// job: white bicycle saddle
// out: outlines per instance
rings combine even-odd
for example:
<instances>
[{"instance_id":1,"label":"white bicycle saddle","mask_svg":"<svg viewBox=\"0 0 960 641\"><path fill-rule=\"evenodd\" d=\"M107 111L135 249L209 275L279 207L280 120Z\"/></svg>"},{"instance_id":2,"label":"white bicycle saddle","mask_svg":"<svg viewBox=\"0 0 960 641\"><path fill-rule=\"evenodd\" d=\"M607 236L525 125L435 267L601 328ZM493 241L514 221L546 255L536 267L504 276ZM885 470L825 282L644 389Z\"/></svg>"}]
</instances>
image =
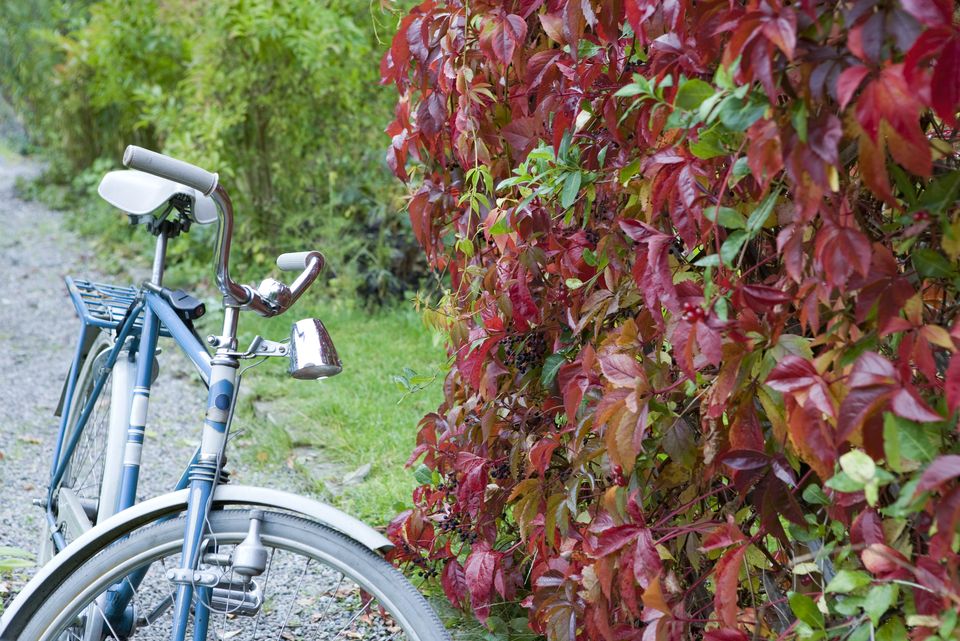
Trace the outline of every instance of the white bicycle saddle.
<instances>
[{"instance_id":1,"label":"white bicycle saddle","mask_svg":"<svg viewBox=\"0 0 960 641\"><path fill-rule=\"evenodd\" d=\"M136 215L148 214L167 203L174 195L182 194L191 199L192 218L198 224L209 224L217 221L217 209L213 200L192 188L169 180L136 170L120 170L107 173L98 185L98 193L107 202L129 214Z\"/></svg>"}]
</instances>

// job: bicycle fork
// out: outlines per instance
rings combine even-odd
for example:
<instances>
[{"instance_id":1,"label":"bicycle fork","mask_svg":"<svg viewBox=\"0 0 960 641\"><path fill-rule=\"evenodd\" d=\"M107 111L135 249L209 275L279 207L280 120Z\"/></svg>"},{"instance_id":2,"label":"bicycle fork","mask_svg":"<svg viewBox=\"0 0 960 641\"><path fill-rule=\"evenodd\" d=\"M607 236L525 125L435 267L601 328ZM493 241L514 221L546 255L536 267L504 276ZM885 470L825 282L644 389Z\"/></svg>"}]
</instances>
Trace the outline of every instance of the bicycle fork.
<instances>
[{"instance_id":1,"label":"bicycle fork","mask_svg":"<svg viewBox=\"0 0 960 641\"><path fill-rule=\"evenodd\" d=\"M203 551L206 520L211 507L213 491L219 478L222 459L236 394L238 358L234 355L239 307L226 307L222 335L216 338L217 350L212 362L207 408L198 456L190 469L189 480L188 506L179 573L173 577L177 585L171 641L184 641L196 582L195 574ZM195 641L206 640L210 598L213 588L206 586L197 587L197 606L195 610L193 637Z\"/></svg>"}]
</instances>

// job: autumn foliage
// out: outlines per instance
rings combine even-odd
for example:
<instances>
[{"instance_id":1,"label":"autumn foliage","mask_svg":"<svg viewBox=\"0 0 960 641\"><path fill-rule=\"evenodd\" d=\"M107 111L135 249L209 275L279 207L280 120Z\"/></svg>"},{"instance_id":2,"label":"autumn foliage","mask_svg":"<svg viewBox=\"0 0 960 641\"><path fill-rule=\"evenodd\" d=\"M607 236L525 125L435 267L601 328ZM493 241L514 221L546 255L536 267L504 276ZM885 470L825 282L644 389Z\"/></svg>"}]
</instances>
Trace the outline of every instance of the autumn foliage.
<instances>
[{"instance_id":1,"label":"autumn foliage","mask_svg":"<svg viewBox=\"0 0 960 641\"><path fill-rule=\"evenodd\" d=\"M447 332L453 365L444 383L444 405L423 419L411 464L420 468L412 508L391 523L397 558L436 573L450 602L470 607L480 621L507 621L523 609L532 630L556 641L937 638L954 638L960 601L960 463L956 411L960 401L960 270L960 133L960 18L951 0L746 0L476 0L422 3L403 18L380 70L399 92L387 163L411 188L409 212L417 238L437 271L449 277L450 291L427 315Z\"/></svg>"}]
</instances>

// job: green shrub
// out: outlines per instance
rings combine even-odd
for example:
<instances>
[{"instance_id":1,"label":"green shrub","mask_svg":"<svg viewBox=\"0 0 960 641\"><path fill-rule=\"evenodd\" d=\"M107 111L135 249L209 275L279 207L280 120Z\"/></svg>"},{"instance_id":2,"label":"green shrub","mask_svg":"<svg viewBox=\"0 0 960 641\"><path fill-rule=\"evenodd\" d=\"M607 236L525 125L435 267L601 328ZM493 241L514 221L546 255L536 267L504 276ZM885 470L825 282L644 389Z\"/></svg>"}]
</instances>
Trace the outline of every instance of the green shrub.
<instances>
[{"instance_id":1,"label":"green shrub","mask_svg":"<svg viewBox=\"0 0 960 641\"><path fill-rule=\"evenodd\" d=\"M103 170L116 166L127 143L153 148L218 171L232 195L237 213L235 272L241 277L258 277L279 252L318 247L327 253L332 290L350 295L357 291L371 301L404 294L422 275L421 261L411 242L398 188L390 182L381 151L382 131L391 111L389 97L377 84L378 43L369 6L333 0L231 0L203 4L188 0L151 0L132 4L116 0L58 2L43 0L35 6L0 7L0 42L7 49L0 57L0 89L22 116L35 142L45 150L50 162L45 182L67 186L67 202L85 208L81 230L96 232L112 244L127 236L116 229L116 214L86 204ZM209 264L208 234L193 234L189 241L172 244L172 257L194 271Z\"/></svg>"}]
</instances>

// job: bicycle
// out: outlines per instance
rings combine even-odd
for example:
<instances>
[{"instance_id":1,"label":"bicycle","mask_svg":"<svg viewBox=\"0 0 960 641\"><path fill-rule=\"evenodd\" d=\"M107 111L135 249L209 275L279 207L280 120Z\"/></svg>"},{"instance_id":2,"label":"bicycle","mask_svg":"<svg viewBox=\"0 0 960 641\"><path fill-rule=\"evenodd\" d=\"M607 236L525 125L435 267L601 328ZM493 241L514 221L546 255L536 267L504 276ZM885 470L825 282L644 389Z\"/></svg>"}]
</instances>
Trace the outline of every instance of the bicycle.
<instances>
[{"instance_id":1,"label":"bicycle","mask_svg":"<svg viewBox=\"0 0 960 641\"><path fill-rule=\"evenodd\" d=\"M67 278L69 293L82 321L76 351L62 395L60 428L45 502L46 520L42 557L47 562L5 610L0 623L0 641L136 639L330 639L370 637L382 641L403 637L415 641L449 641L449 636L422 595L381 556L392 544L378 531L328 505L284 491L228 484L225 452L242 375L240 362L286 356L294 378L315 379L334 375L342 369L333 344L319 319L294 322L288 344L255 337L247 350L238 349L237 334L241 310L272 318L287 311L315 280L323 266L323 255L315 251L282 254L276 261L280 270L300 272L290 287L268 277L256 288L233 282L229 270L234 208L216 173L133 145L124 154L125 170L107 173L98 189L102 196L156 236L152 276L137 289ZM136 495L157 344L160 337L170 337L194 364L209 393L199 445L173 492L137 503ZM207 337L208 351L192 323L206 311L198 298L162 286L168 241L198 225L218 223L216 282L223 296L224 318L220 334Z\"/></svg>"}]
</instances>

